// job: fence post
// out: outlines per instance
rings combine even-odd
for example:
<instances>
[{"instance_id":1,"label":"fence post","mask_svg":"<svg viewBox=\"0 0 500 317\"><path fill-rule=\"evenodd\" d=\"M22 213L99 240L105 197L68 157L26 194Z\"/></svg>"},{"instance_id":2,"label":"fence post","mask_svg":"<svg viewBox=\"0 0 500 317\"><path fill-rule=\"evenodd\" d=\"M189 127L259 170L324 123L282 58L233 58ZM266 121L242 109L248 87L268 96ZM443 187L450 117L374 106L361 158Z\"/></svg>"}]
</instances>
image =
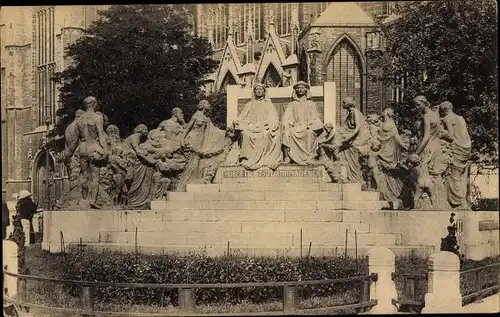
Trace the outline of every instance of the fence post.
<instances>
[{"instance_id":1,"label":"fence post","mask_svg":"<svg viewBox=\"0 0 500 317\"><path fill-rule=\"evenodd\" d=\"M16 243L12 241L7 240L3 240L3 265L7 267L6 271L17 274L19 273L18 252L18 247ZM18 289L17 284L18 282L16 277L5 275L4 287L7 288L7 293L9 297L13 297L18 293Z\"/></svg>"},{"instance_id":2,"label":"fence post","mask_svg":"<svg viewBox=\"0 0 500 317\"><path fill-rule=\"evenodd\" d=\"M83 312L82 317L91 317L95 316L92 313L93 309L92 288L90 285L82 285L82 308Z\"/></svg>"},{"instance_id":3,"label":"fence post","mask_svg":"<svg viewBox=\"0 0 500 317\"><path fill-rule=\"evenodd\" d=\"M194 289L188 288L179 288L179 294L178 298L179 304L179 309L181 313L182 314L186 314L193 313L195 309L196 302Z\"/></svg>"},{"instance_id":4,"label":"fence post","mask_svg":"<svg viewBox=\"0 0 500 317\"><path fill-rule=\"evenodd\" d=\"M397 313L397 308L392 302L393 299L397 299L397 293L394 281L392 279L392 275L395 270L395 255L391 250L385 247L377 246L371 248L368 253L369 261L369 274L378 274L378 279L370 286L370 300L377 300L377 305L372 308L369 313L372 314L392 314Z\"/></svg>"},{"instance_id":5,"label":"fence post","mask_svg":"<svg viewBox=\"0 0 500 317\"><path fill-rule=\"evenodd\" d=\"M421 313L445 313L460 312L462 307L462 297L460 291L460 264L458 256L453 253L445 251L440 251L430 255L428 262L428 291L425 296L425 306Z\"/></svg>"},{"instance_id":6,"label":"fence post","mask_svg":"<svg viewBox=\"0 0 500 317\"><path fill-rule=\"evenodd\" d=\"M284 313L287 314L294 314L297 306L297 286L295 285L284 285L283 304Z\"/></svg>"}]
</instances>

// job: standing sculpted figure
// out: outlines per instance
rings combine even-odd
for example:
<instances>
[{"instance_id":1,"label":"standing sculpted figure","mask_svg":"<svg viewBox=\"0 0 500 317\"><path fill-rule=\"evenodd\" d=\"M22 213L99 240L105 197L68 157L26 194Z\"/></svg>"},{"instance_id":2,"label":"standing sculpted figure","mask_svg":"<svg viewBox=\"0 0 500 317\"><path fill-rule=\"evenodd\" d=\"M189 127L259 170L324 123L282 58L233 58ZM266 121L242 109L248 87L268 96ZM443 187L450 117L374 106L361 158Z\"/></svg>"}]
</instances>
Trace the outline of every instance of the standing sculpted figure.
<instances>
[{"instance_id":1,"label":"standing sculpted figure","mask_svg":"<svg viewBox=\"0 0 500 317\"><path fill-rule=\"evenodd\" d=\"M380 144L380 151L378 155L381 167L381 172L379 175L377 182L378 190L382 195L383 199L393 202L400 200L400 197L403 186L403 178L397 164L402 161L403 157L402 155L404 151L408 150L407 146L403 141L399 134L397 127L394 120L394 111L390 108L386 108L382 114L382 124L378 131L378 137Z\"/></svg>"},{"instance_id":2,"label":"standing sculpted figure","mask_svg":"<svg viewBox=\"0 0 500 317\"><path fill-rule=\"evenodd\" d=\"M315 103L310 100L311 95L309 91L309 85L303 81L299 81L293 87L294 91L292 97L293 101L288 104L282 119L283 135L283 143L285 163L289 163L293 162L300 165L307 165L312 163L317 156L318 146L317 137L323 128L323 123L321 119Z\"/></svg>"},{"instance_id":3,"label":"standing sculpted figure","mask_svg":"<svg viewBox=\"0 0 500 317\"><path fill-rule=\"evenodd\" d=\"M113 185L111 189L110 195L113 200L114 205L124 206L126 202L126 198L128 191L126 184L127 168L128 164L125 155L124 149L120 137L120 131L118 127L114 125L109 125L106 131L108 135L109 155L109 166L112 172Z\"/></svg>"},{"instance_id":4,"label":"standing sculpted figure","mask_svg":"<svg viewBox=\"0 0 500 317\"><path fill-rule=\"evenodd\" d=\"M467 125L463 117L454 113L452 104L446 101L439 105L443 115L442 121L447 132L442 138L450 142L451 161L448 167L448 172L445 179L445 184L447 191L448 202L451 207L465 207L466 201L468 179L467 172L467 167L471 152L471 139L467 129Z\"/></svg>"},{"instance_id":5,"label":"standing sculpted figure","mask_svg":"<svg viewBox=\"0 0 500 317\"><path fill-rule=\"evenodd\" d=\"M172 115L170 119L163 121L159 124L158 129L162 134L163 138L163 145L173 150L177 150L181 145L181 141L180 139L184 130L186 126L184 119L184 114L180 108L173 108L172 111Z\"/></svg>"},{"instance_id":6,"label":"standing sculpted figure","mask_svg":"<svg viewBox=\"0 0 500 317\"><path fill-rule=\"evenodd\" d=\"M433 198L432 199L433 207L438 209L445 208L447 203L445 197L446 193L443 190L443 186L441 177L445 170L445 166L443 162L443 152L442 152L440 136L443 130L443 129L438 109L436 107L432 107L424 96L418 96L413 99L413 103L416 105L423 115L422 120L422 137L415 153L420 157L422 161L428 162L427 166L432 185Z\"/></svg>"},{"instance_id":7,"label":"standing sculpted figure","mask_svg":"<svg viewBox=\"0 0 500 317\"><path fill-rule=\"evenodd\" d=\"M365 119L362 113L355 107L355 103L353 99L347 96L342 103L343 107L347 110L348 114L345 121L339 129L339 138L340 142L339 147L339 156L340 160L346 167L347 174L345 179L350 182L363 182L363 177L361 169L360 155L367 153L366 147L370 136L370 132L367 127Z\"/></svg>"},{"instance_id":8,"label":"standing sculpted figure","mask_svg":"<svg viewBox=\"0 0 500 317\"><path fill-rule=\"evenodd\" d=\"M183 148L188 154L188 158L184 169L180 175L177 187L177 191L184 191L187 184L192 183L204 183L204 173L205 169L216 163L223 152L225 143L225 132L219 129L214 125L209 117L211 106L207 100L201 100L198 105L198 109L192 117L181 137L181 143Z\"/></svg>"},{"instance_id":9,"label":"standing sculpted figure","mask_svg":"<svg viewBox=\"0 0 500 317\"><path fill-rule=\"evenodd\" d=\"M279 116L275 108L267 94L264 84L256 84L253 89L253 93L252 100L245 105L234 124L234 129L240 132L241 137L240 142L240 152L239 156L242 166L250 170L255 170L263 166L266 166L272 169L276 169L282 160L280 126Z\"/></svg>"},{"instance_id":10,"label":"standing sculpted figure","mask_svg":"<svg viewBox=\"0 0 500 317\"><path fill-rule=\"evenodd\" d=\"M78 136L81 142L79 146L80 174L80 181L82 192L82 196L84 200L90 200L90 207L96 209L102 208L97 204L100 164L107 156L107 144L104 131L103 116L95 112L97 105L97 99L91 96L84 99L85 112L76 122L76 128ZM73 153L67 151L66 155L72 155Z\"/></svg>"}]
</instances>

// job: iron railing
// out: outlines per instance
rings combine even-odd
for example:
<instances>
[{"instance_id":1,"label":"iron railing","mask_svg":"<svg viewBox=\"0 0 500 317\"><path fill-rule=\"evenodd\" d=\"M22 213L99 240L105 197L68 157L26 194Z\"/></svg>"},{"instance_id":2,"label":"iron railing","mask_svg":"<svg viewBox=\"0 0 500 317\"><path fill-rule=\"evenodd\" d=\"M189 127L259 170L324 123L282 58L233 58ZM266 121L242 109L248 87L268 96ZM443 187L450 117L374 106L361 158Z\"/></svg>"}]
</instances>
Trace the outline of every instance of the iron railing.
<instances>
[{"instance_id":1,"label":"iron railing","mask_svg":"<svg viewBox=\"0 0 500 317\"><path fill-rule=\"evenodd\" d=\"M460 276L462 292L462 298L463 306L473 302L481 300L483 298L493 294L499 292L500 288L500 263L496 263L460 272ZM468 293L466 288L464 287L468 284L465 278L472 275L474 276L475 286L475 291L471 293ZM494 271L496 267L496 283L490 279L490 280L485 279L485 276L488 270Z\"/></svg>"},{"instance_id":2,"label":"iron railing","mask_svg":"<svg viewBox=\"0 0 500 317\"><path fill-rule=\"evenodd\" d=\"M424 298L420 295L425 295L426 290L421 290L419 285L422 280L427 280L427 274L420 274L392 273L391 277L393 281L397 282L401 282L402 289L398 293L398 298L392 300L393 305L397 306L399 311L410 311L421 312L425 305Z\"/></svg>"},{"instance_id":3,"label":"iron railing","mask_svg":"<svg viewBox=\"0 0 500 317\"><path fill-rule=\"evenodd\" d=\"M369 275L327 280L296 281L286 282L242 283L196 284L170 284L148 283L120 283L68 280L49 278L12 273L3 269L3 274L17 279L18 295L16 299L4 295L4 300L26 309L37 308L54 312L64 312L70 314L78 314L84 316L135 316L139 317L152 316L158 317L163 316L183 315L196 316L252 316L291 314L295 315L316 314L328 314L336 311L354 309L360 312L365 312L377 304L377 300L370 300L370 284L377 281L378 275L374 274ZM283 307L281 311L273 311L246 313L220 313L214 314L198 313L196 307L196 289L219 288L246 288L249 287L283 287ZM93 292L94 287L142 288L178 289L178 302L179 310L178 314L156 313L140 313L101 311L94 309ZM297 290L299 286L334 284L359 281L362 286L359 302L354 304L318 308L300 309ZM45 306L29 302L27 294L27 281L38 281L50 283L81 286L81 305L80 309L73 308Z\"/></svg>"}]
</instances>

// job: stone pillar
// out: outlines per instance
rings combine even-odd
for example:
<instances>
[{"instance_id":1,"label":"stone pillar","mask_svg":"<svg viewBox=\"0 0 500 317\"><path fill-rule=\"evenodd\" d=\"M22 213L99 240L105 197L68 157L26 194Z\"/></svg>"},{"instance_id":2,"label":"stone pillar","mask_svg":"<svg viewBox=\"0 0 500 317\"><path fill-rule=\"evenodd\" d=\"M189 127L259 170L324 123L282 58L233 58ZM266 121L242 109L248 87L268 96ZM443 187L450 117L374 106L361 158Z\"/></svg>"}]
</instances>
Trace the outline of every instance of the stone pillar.
<instances>
[{"instance_id":1,"label":"stone pillar","mask_svg":"<svg viewBox=\"0 0 500 317\"><path fill-rule=\"evenodd\" d=\"M16 243L12 241L7 240L3 240L3 268L7 267L6 271L17 274L19 273L18 264L18 247ZM5 275L4 284L4 288L7 288L7 294L10 298L17 294L17 278L11 276Z\"/></svg>"},{"instance_id":2,"label":"stone pillar","mask_svg":"<svg viewBox=\"0 0 500 317\"><path fill-rule=\"evenodd\" d=\"M391 250L385 247L377 246L370 249L368 253L369 261L369 274L377 273L378 277L377 281L372 284L370 288L370 300L378 300L378 304L371 309L369 313L376 314L393 314L397 313L397 309L395 305L392 304L392 300L397 298L397 293L394 281L392 279L392 275L395 270L395 255Z\"/></svg>"},{"instance_id":3,"label":"stone pillar","mask_svg":"<svg viewBox=\"0 0 500 317\"><path fill-rule=\"evenodd\" d=\"M241 88L237 85L228 85L227 88L227 127L228 127L232 126L233 122L237 119L238 113L237 114L238 108L238 92Z\"/></svg>"},{"instance_id":4,"label":"stone pillar","mask_svg":"<svg viewBox=\"0 0 500 317\"><path fill-rule=\"evenodd\" d=\"M337 124L336 119L336 86L335 82L324 82L323 87L324 93L323 91L324 101L324 122L326 123L331 122L335 128Z\"/></svg>"},{"instance_id":5,"label":"stone pillar","mask_svg":"<svg viewBox=\"0 0 500 317\"><path fill-rule=\"evenodd\" d=\"M29 246L30 244L30 221L26 219L21 219L22 227L23 227L23 231L25 235L25 246Z\"/></svg>"},{"instance_id":6,"label":"stone pillar","mask_svg":"<svg viewBox=\"0 0 500 317\"><path fill-rule=\"evenodd\" d=\"M425 306L421 313L447 313L460 312L462 307L462 297L460 291L460 264L458 256L453 253L444 251L432 253L428 260L428 292L425 296Z\"/></svg>"}]
</instances>

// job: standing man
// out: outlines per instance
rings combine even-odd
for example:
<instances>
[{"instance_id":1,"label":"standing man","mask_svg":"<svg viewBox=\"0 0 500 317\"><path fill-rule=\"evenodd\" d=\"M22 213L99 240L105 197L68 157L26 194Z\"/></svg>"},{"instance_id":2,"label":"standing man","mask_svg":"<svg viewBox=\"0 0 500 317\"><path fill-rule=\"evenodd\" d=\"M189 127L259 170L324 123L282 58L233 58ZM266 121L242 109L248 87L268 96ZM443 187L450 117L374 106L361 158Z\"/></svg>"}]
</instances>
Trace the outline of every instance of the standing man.
<instances>
[{"instance_id":1,"label":"standing man","mask_svg":"<svg viewBox=\"0 0 500 317\"><path fill-rule=\"evenodd\" d=\"M4 241L7 237L6 234L7 228L10 224L10 218L9 211L7 205L7 204L2 198L2 238Z\"/></svg>"}]
</instances>

